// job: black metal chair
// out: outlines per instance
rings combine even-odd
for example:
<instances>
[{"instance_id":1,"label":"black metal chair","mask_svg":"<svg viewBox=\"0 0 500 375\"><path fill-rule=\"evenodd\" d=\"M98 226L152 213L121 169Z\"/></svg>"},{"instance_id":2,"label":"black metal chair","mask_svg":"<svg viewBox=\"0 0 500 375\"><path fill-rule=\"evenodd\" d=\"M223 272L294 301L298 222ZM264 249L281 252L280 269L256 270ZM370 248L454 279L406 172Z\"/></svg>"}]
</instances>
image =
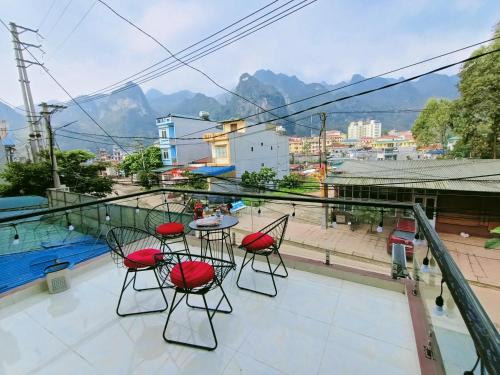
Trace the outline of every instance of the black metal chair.
<instances>
[{"instance_id":1,"label":"black metal chair","mask_svg":"<svg viewBox=\"0 0 500 375\"><path fill-rule=\"evenodd\" d=\"M207 350L214 350L218 343L212 320L216 312L228 314L232 312L232 307L222 286L222 282L234 265L230 261L199 255L194 255L188 252L183 253L177 252L173 252L169 254L164 254L164 259L160 262L159 273L162 280L162 284L174 288L174 293L163 332L163 337L166 342ZM167 337L167 330L172 314L185 297L186 303L190 308L206 310L213 337L214 343L212 346L208 346L177 340ZM215 307L211 308L207 305L206 294L216 288L220 288L222 295ZM189 301L189 295L198 295L202 297L203 301L203 306L192 305ZM225 299L230 309L228 310L220 309L221 304ZM181 298L177 300L178 294L182 294Z\"/></svg>"},{"instance_id":2,"label":"black metal chair","mask_svg":"<svg viewBox=\"0 0 500 375\"><path fill-rule=\"evenodd\" d=\"M145 227L148 232L153 235L159 236L169 245L182 242L184 247L181 251L189 251L189 249L185 235L189 230L188 224L192 219L192 215L189 215L188 209L189 205L189 201L185 203L171 202L164 202L154 207L148 211L145 220Z\"/></svg>"},{"instance_id":3,"label":"black metal chair","mask_svg":"<svg viewBox=\"0 0 500 375\"><path fill-rule=\"evenodd\" d=\"M279 251L287 226L289 215L285 215L255 233L250 234L244 237L239 247L245 251L245 255L237 279L237 286L241 289L250 291L273 297L277 296L277 290L274 276L285 278L288 277L288 272ZM274 293L268 293L246 287L241 286L239 282L241 274L245 266L251 262L251 266L254 271L270 275L273 283ZM265 257L268 265L269 271L260 270L254 267L255 255L260 255ZM268 257L274 253L279 257L279 262L273 270ZM280 265L284 268L284 273L276 273ZM248 261L246 259L250 253Z\"/></svg>"},{"instance_id":4,"label":"black metal chair","mask_svg":"<svg viewBox=\"0 0 500 375\"><path fill-rule=\"evenodd\" d=\"M116 264L127 269L117 306L116 313L120 316L125 316L166 311L168 307L168 302L164 293L157 271L158 259L163 259L162 254L167 247L164 243L161 238L153 236L147 232L133 227L117 227L109 230L107 234L106 239L111 251L111 255ZM160 291L165 304L164 308L153 310L143 310L125 313L120 312L120 306L124 292L129 287L131 283L134 290L138 292L157 289ZM136 288L136 281L138 272L152 271L158 284L158 287ZM132 276L129 280L130 274Z\"/></svg>"}]
</instances>

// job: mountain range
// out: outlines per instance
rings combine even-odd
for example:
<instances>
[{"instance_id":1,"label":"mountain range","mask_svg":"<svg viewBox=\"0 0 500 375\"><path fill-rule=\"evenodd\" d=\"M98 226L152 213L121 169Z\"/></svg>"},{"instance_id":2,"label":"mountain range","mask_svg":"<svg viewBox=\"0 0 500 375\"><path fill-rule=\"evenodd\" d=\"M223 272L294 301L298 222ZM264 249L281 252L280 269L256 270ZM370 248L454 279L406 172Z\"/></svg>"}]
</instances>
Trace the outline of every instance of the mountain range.
<instances>
[{"instance_id":1,"label":"mountain range","mask_svg":"<svg viewBox=\"0 0 500 375\"><path fill-rule=\"evenodd\" d=\"M254 117L254 121L267 121L279 116L284 116L309 107L400 81L405 78L376 78L364 81L365 77L355 74L349 81L332 84L324 83L305 83L296 77L267 70L258 70L252 75L244 72L233 90L238 96L226 93L213 97L185 90L166 94L157 89L151 89L144 93L140 87L131 81L109 95L93 96L81 96L76 98L87 112L112 135L155 138L157 134L154 118L171 113L195 116L201 111L209 111L212 121L255 114L263 111L240 97L243 97L265 109L279 108ZM422 78L386 89L323 106L312 113L321 111L330 112L327 121L327 128L345 130L350 121L362 119L375 119L382 122L384 130L395 129L408 130L419 113L382 113L373 111L423 108L429 97L457 98L458 94L457 86L459 79L456 75L431 74ZM54 116L54 129L73 120L77 122L55 133L57 142L62 149L77 148L87 148L94 152L97 147L111 148L111 140L103 139L101 144L90 134L104 134L74 103L65 103L68 108ZM310 116L312 112L307 112L280 122L286 127L288 134L302 136L317 132L309 128L319 126L319 116ZM12 129L25 127L24 116L0 102L0 118L8 121ZM20 141L27 137L27 129L14 133ZM131 146L132 140L123 138L116 138L124 146ZM309 100L292 104L301 98L318 95ZM151 139L144 143L152 143Z\"/></svg>"}]
</instances>

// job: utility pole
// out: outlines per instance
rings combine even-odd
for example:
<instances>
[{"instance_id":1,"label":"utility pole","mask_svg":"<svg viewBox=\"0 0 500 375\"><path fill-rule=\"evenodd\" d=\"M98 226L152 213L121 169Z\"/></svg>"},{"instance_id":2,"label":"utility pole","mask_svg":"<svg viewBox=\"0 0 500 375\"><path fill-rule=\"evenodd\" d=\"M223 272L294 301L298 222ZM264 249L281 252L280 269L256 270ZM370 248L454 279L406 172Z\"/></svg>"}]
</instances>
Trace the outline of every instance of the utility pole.
<instances>
[{"instance_id":1,"label":"utility pole","mask_svg":"<svg viewBox=\"0 0 500 375\"><path fill-rule=\"evenodd\" d=\"M320 146L320 165L323 159L322 186L323 194L322 192L323 197L328 198L328 186L326 182L327 174L327 150L326 146L327 142L326 123L327 114L324 112L320 113L320 118L322 123L320 133L322 144L322 150ZM329 218L329 205L325 203L323 204L324 212L324 216L323 221L325 230L328 226Z\"/></svg>"},{"instance_id":2,"label":"utility pole","mask_svg":"<svg viewBox=\"0 0 500 375\"><path fill-rule=\"evenodd\" d=\"M44 147L43 131L37 118L29 80L26 69L32 65L42 65L40 63L24 59L23 51L31 47L40 49L41 46L23 42L20 39L20 34L26 32L30 32L38 34L38 30L35 30L14 24L16 23L10 22L10 29L14 48L16 64L18 69L19 81L21 85L24 106L26 111L27 122L30 130L29 137L29 141L32 158L34 162L38 161L38 154Z\"/></svg>"},{"instance_id":3,"label":"utility pole","mask_svg":"<svg viewBox=\"0 0 500 375\"><path fill-rule=\"evenodd\" d=\"M49 146L49 152L51 164L52 176L54 187L57 189L61 187L60 178L58 172L57 160L54 149L54 134L52 130L51 123L51 115L57 111L67 107L60 105L49 105L45 102L40 104L42 108L41 114L44 119L48 136Z\"/></svg>"}]
</instances>

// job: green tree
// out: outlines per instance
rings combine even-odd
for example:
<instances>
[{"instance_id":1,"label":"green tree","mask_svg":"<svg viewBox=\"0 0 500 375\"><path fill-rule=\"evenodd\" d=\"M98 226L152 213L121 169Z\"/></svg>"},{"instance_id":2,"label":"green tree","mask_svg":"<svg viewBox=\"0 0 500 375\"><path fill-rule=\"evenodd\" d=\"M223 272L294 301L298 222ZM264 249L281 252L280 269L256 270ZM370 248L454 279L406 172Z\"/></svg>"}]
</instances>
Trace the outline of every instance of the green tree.
<instances>
[{"instance_id":1,"label":"green tree","mask_svg":"<svg viewBox=\"0 0 500 375\"><path fill-rule=\"evenodd\" d=\"M412 128L412 132L419 146L427 146L433 144L439 143L446 147L447 140L453 127L454 115L454 103L447 99L440 99L432 98L428 100L424 109L415 121Z\"/></svg>"},{"instance_id":2,"label":"green tree","mask_svg":"<svg viewBox=\"0 0 500 375\"><path fill-rule=\"evenodd\" d=\"M263 167L259 172L250 172L246 171L241 175L242 184L247 187L259 188L263 188L268 184L274 181L276 176L276 172L271 168L267 167Z\"/></svg>"},{"instance_id":3,"label":"green tree","mask_svg":"<svg viewBox=\"0 0 500 375\"><path fill-rule=\"evenodd\" d=\"M131 174L138 173L141 171L150 171L156 168L162 167L161 152L159 146L149 146L145 150L132 153L126 156L125 157L121 164L121 167L127 176Z\"/></svg>"},{"instance_id":4,"label":"green tree","mask_svg":"<svg viewBox=\"0 0 500 375\"><path fill-rule=\"evenodd\" d=\"M100 176L99 172L105 169L106 165L100 162L94 163L89 163L96 155L84 150L72 150L70 151L56 151L56 155L58 162L58 170L62 184L68 186L72 191L80 193L86 193L101 197L112 191L113 180L107 177ZM47 189L53 186L50 163L48 153L42 151L41 155L41 161L36 163L10 163L0 175L8 184L1 186L0 193L3 195L22 195L26 194L41 195L45 195Z\"/></svg>"},{"instance_id":5,"label":"green tree","mask_svg":"<svg viewBox=\"0 0 500 375\"><path fill-rule=\"evenodd\" d=\"M126 176L133 174L137 174L139 182L139 184L147 189L149 189L158 183L157 175L151 171L164 165L163 164L161 158L161 151L159 147L155 145L148 147L144 150L132 153L125 157L120 166Z\"/></svg>"},{"instance_id":6,"label":"green tree","mask_svg":"<svg viewBox=\"0 0 500 375\"><path fill-rule=\"evenodd\" d=\"M282 188L289 189L295 189L299 187L304 181L303 177L298 174L294 173L291 174L283 177L283 179L278 182L278 184L279 188L284 189Z\"/></svg>"},{"instance_id":7,"label":"green tree","mask_svg":"<svg viewBox=\"0 0 500 375\"><path fill-rule=\"evenodd\" d=\"M468 145L472 157L488 157L497 158L500 130L500 53L492 53L492 54L467 62L463 65L459 74L461 79L459 86L461 97L458 102L464 120L456 128L456 132L461 136L463 145ZM473 56L500 48L500 39L496 39L488 46L482 47L473 52ZM500 22L494 33L495 37L500 37Z\"/></svg>"},{"instance_id":8,"label":"green tree","mask_svg":"<svg viewBox=\"0 0 500 375\"><path fill-rule=\"evenodd\" d=\"M47 161L42 161L37 163L25 163L15 162L8 164L4 170L0 175L8 184L0 185L0 195L5 196L28 195L34 195L45 196L47 188L52 187L51 166Z\"/></svg>"},{"instance_id":9,"label":"green tree","mask_svg":"<svg viewBox=\"0 0 500 375\"><path fill-rule=\"evenodd\" d=\"M378 224L381 220L381 213L373 208L360 206L353 209L353 215L359 223L365 223L370 224L370 232L373 232L373 225Z\"/></svg>"}]
</instances>

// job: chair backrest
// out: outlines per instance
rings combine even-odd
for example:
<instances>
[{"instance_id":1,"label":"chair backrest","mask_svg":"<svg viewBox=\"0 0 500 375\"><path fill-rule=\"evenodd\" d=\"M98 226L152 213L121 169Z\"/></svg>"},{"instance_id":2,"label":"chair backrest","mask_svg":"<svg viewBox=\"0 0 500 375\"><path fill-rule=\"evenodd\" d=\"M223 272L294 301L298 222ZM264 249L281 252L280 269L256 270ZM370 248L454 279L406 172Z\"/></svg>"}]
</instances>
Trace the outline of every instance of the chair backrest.
<instances>
[{"instance_id":1,"label":"chair backrest","mask_svg":"<svg viewBox=\"0 0 500 375\"><path fill-rule=\"evenodd\" d=\"M176 265L179 265L179 270L181 274L182 282L185 286L186 284L185 272L188 270L183 267L184 262L189 261L205 262L213 266L216 278L220 284L232 269L234 264L229 261L217 258L200 255L195 255L188 252L164 252L162 260L158 260L158 274L163 285L173 285L169 277L170 274ZM214 288L219 284L213 280L208 283L195 289L212 289Z\"/></svg>"},{"instance_id":2,"label":"chair backrest","mask_svg":"<svg viewBox=\"0 0 500 375\"><path fill-rule=\"evenodd\" d=\"M165 202L158 205L149 210L145 219L145 227L148 232L153 234L156 233L156 229L160 224L175 222L187 225L192 219L192 217L189 213L189 201L185 203L171 202Z\"/></svg>"},{"instance_id":3,"label":"chair backrest","mask_svg":"<svg viewBox=\"0 0 500 375\"><path fill-rule=\"evenodd\" d=\"M278 250L281 245L282 241L283 241L287 226L289 216L288 214L281 217L260 230L259 232L266 234L274 238L274 245Z\"/></svg>"},{"instance_id":4,"label":"chair backrest","mask_svg":"<svg viewBox=\"0 0 500 375\"><path fill-rule=\"evenodd\" d=\"M116 227L109 230L106 236L107 243L110 248L111 256L117 265L123 265L124 259L128 257L129 254L142 249L156 249L164 251L166 246L161 239L158 238L143 230L132 227L124 227Z\"/></svg>"}]
</instances>

